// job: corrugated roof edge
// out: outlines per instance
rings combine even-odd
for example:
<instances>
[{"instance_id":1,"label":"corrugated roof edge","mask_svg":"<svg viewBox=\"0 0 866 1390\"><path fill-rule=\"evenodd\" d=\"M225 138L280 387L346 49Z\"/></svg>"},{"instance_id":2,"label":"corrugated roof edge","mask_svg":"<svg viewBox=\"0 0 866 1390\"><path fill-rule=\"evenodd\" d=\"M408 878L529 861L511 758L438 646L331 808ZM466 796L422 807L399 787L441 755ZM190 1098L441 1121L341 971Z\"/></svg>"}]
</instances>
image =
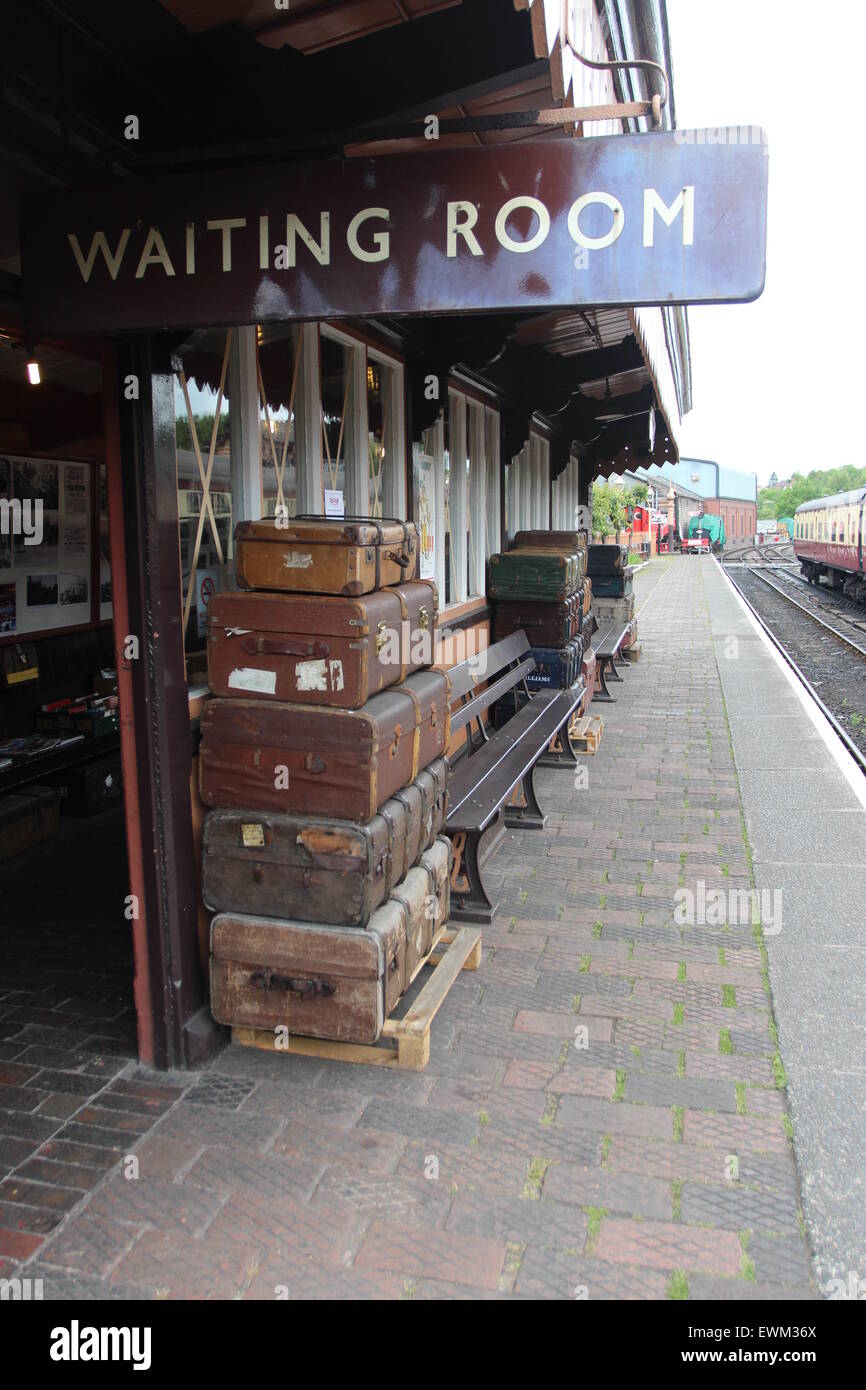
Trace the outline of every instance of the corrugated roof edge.
<instances>
[{"instance_id":1,"label":"corrugated roof edge","mask_svg":"<svg viewBox=\"0 0 866 1390\"><path fill-rule=\"evenodd\" d=\"M810 511L819 510L832 506L849 505L866 500L866 487L847 492L835 494L820 498L813 499L800 505L795 511L794 515Z\"/></svg>"}]
</instances>

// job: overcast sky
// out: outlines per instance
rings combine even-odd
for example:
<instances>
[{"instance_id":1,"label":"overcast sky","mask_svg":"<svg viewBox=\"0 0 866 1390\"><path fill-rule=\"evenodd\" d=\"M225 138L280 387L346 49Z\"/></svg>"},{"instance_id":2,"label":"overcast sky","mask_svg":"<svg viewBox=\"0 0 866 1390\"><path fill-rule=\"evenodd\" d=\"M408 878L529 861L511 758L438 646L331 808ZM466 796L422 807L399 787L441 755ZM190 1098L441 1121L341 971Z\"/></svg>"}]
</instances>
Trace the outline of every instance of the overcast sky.
<instances>
[{"instance_id":1,"label":"overcast sky","mask_svg":"<svg viewBox=\"0 0 866 1390\"><path fill-rule=\"evenodd\" d=\"M756 472L762 485L774 470L780 477L852 463L866 466L858 416L863 395L865 199L863 193L862 96L856 93L856 74L866 46L866 4L861 0L836 0L823 6L792 0L667 0L677 119L679 127L761 124L769 136L769 203L766 289L755 304L689 309L694 407L679 429L683 456L711 458L733 468Z\"/></svg>"}]
</instances>

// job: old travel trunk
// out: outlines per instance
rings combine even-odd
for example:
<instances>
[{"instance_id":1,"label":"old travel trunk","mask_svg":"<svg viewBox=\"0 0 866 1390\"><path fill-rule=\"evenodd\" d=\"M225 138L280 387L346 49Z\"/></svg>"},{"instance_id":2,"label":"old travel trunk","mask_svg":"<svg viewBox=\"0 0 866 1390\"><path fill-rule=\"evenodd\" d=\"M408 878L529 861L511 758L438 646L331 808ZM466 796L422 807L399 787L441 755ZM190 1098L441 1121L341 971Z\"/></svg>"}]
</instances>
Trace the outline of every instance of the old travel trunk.
<instances>
[{"instance_id":1,"label":"old travel trunk","mask_svg":"<svg viewBox=\"0 0 866 1390\"><path fill-rule=\"evenodd\" d=\"M620 544L605 544L599 543L590 545L587 552L587 573L594 579L598 576L614 574L625 568L628 562L628 547Z\"/></svg>"},{"instance_id":2,"label":"old travel trunk","mask_svg":"<svg viewBox=\"0 0 866 1390\"><path fill-rule=\"evenodd\" d=\"M10 858L53 836L58 828L60 805L60 792L58 788L34 783L0 798L0 861Z\"/></svg>"},{"instance_id":3,"label":"old travel trunk","mask_svg":"<svg viewBox=\"0 0 866 1390\"><path fill-rule=\"evenodd\" d=\"M267 1029L283 1026L293 1033L359 1043L374 1043L381 1034L383 1023L406 987L406 940L405 909L390 900L376 911L365 929L275 919L237 913L219 913L211 922L211 1008L214 1018L222 1024Z\"/></svg>"},{"instance_id":4,"label":"old travel trunk","mask_svg":"<svg viewBox=\"0 0 866 1390\"><path fill-rule=\"evenodd\" d=\"M498 641L517 631L524 631L532 646L549 648L563 646L579 629L577 618L577 606L572 597L553 602L537 602L530 600L506 600L497 602L494 619L494 639Z\"/></svg>"},{"instance_id":5,"label":"old travel trunk","mask_svg":"<svg viewBox=\"0 0 866 1390\"><path fill-rule=\"evenodd\" d=\"M567 554L552 550L532 550L524 549L495 554L489 558L489 593L495 599L528 599L554 601L562 601L571 595L583 579L582 552Z\"/></svg>"},{"instance_id":6,"label":"old travel trunk","mask_svg":"<svg viewBox=\"0 0 866 1390\"><path fill-rule=\"evenodd\" d=\"M386 803L365 825L338 819L313 820L309 815L263 814L249 811L213 810L205 817L202 844L202 896L207 907L217 912L235 912L361 927L417 862L442 828L447 810L448 764L440 757Z\"/></svg>"},{"instance_id":7,"label":"old travel trunk","mask_svg":"<svg viewBox=\"0 0 866 1390\"><path fill-rule=\"evenodd\" d=\"M357 710L331 709L272 701L237 699L208 699L201 715L202 740L199 752L200 793L206 806L305 814L368 821L386 799L415 778L420 770L444 754L449 734L449 682L446 673L429 670L413 673L402 685L382 691Z\"/></svg>"},{"instance_id":8,"label":"old travel trunk","mask_svg":"<svg viewBox=\"0 0 866 1390\"><path fill-rule=\"evenodd\" d=\"M208 607L208 676L212 693L222 696L256 695L271 700L356 708L372 696L432 662L434 630L438 619L438 597L435 583L423 581L406 583L357 599L335 596L277 594L272 592L226 592L213 595Z\"/></svg>"},{"instance_id":9,"label":"old travel trunk","mask_svg":"<svg viewBox=\"0 0 866 1390\"><path fill-rule=\"evenodd\" d=\"M513 549L538 548L550 548L571 553L586 549L586 537L582 532L557 530L546 531L536 530L519 531L514 538Z\"/></svg>"},{"instance_id":10,"label":"old travel trunk","mask_svg":"<svg viewBox=\"0 0 866 1390\"><path fill-rule=\"evenodd\" d=\"M342 1041L373 1043L380 1037L384 1023L430 948L438 925L446 922L450 909L450 842L439 837L383 905L374 912L366 928L323 925L237 913L219 913L211 922L211 1010L219 1023L272 1030L283 1025L291 1033Z\"/></svg>"},{"instance_id":11,"label":"old travel trunk","mask_svg":"<svg viewBox=\"0 0 866 1390\"><path fill-rule=\"evenodd\" d=\"M414 523L366 518L331 518L301 516L271 520L238 522L234 533L238 585L244 588L352 596L358 596L415 578L417 559L417 535Z\"/></svg>"}]
</instances>

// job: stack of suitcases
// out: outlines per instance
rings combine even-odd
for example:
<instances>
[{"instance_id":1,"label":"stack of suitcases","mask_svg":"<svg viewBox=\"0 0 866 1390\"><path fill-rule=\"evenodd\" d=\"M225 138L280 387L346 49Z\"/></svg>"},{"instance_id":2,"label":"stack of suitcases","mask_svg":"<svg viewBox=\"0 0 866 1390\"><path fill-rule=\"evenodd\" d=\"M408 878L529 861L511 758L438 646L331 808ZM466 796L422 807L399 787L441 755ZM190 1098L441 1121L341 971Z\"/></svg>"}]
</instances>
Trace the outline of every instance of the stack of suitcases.
<instances>
[{"instance_id":1,"label":"stack of suitcases","mask_svg":"<svg viewBox=\"0 0 866 1390\"><path fill-rule=\"evenodd\" d=\"M585 656L591 631L592 586L586 576L586 540L580 533L569 531L525 531L517 533L511 550L491 556L489 591L495 605L494 640L498 641L517 631L525 631L537 667L526 680L530 688L569 688L584 679Z\"/></svg>"},{"instance_id":2,"label":"stack of suitcases","mask_svg":"<svg viewBox=\"0 0 866 1390\"><path fill-rule=\"evenodd\" d=\"M209 698L201 715L200 793L207 807L202 844L202 896L214 916L211 925L211 1006L215 1019L225 1024L359 1043L374 1043L449 915L451 847L443 836L448 790L449 680L445 673L430 669L439 607L435 584L414 579L417 556L416 528L400 522L302 517L284 523L242 522L235 531L238 590L213 596L208 613Z\"/></svg>"},{"instance_id":3,"label":"stack of suitcases","mask_svg":"<svg viewBox=\"0 0 866 1390\"><path fill-rule=\"evenodd\" d=\"M599 623L616 622L628 625L629 631L622 644L624 651L635 645L637 638L637 624L634 617L633 568L628 565L628 547L620 544L593 544L588 547L587 573L592 577L594 612Z\"/></svg>"}]
</instances>

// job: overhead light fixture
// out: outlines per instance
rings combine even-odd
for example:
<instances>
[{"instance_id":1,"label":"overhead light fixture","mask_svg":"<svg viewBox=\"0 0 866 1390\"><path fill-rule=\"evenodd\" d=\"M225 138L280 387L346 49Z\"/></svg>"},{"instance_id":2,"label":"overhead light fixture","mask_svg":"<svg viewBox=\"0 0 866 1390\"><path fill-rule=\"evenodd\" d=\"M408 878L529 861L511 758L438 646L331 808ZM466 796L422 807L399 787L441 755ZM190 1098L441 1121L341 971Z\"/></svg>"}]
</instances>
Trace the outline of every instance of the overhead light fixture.
<instances>
[{"instance_id":1,"label":"overhead light fixture","mask_svg":"<svg viewBox=\"0 0 866 1390\"><path fill-rule=\"evenodd\" d=\"M28 360L27 365L27 370L29 382L33 386L41 384L41 371L39 362L31 355Z\"/></svg>"}]
</instances>

